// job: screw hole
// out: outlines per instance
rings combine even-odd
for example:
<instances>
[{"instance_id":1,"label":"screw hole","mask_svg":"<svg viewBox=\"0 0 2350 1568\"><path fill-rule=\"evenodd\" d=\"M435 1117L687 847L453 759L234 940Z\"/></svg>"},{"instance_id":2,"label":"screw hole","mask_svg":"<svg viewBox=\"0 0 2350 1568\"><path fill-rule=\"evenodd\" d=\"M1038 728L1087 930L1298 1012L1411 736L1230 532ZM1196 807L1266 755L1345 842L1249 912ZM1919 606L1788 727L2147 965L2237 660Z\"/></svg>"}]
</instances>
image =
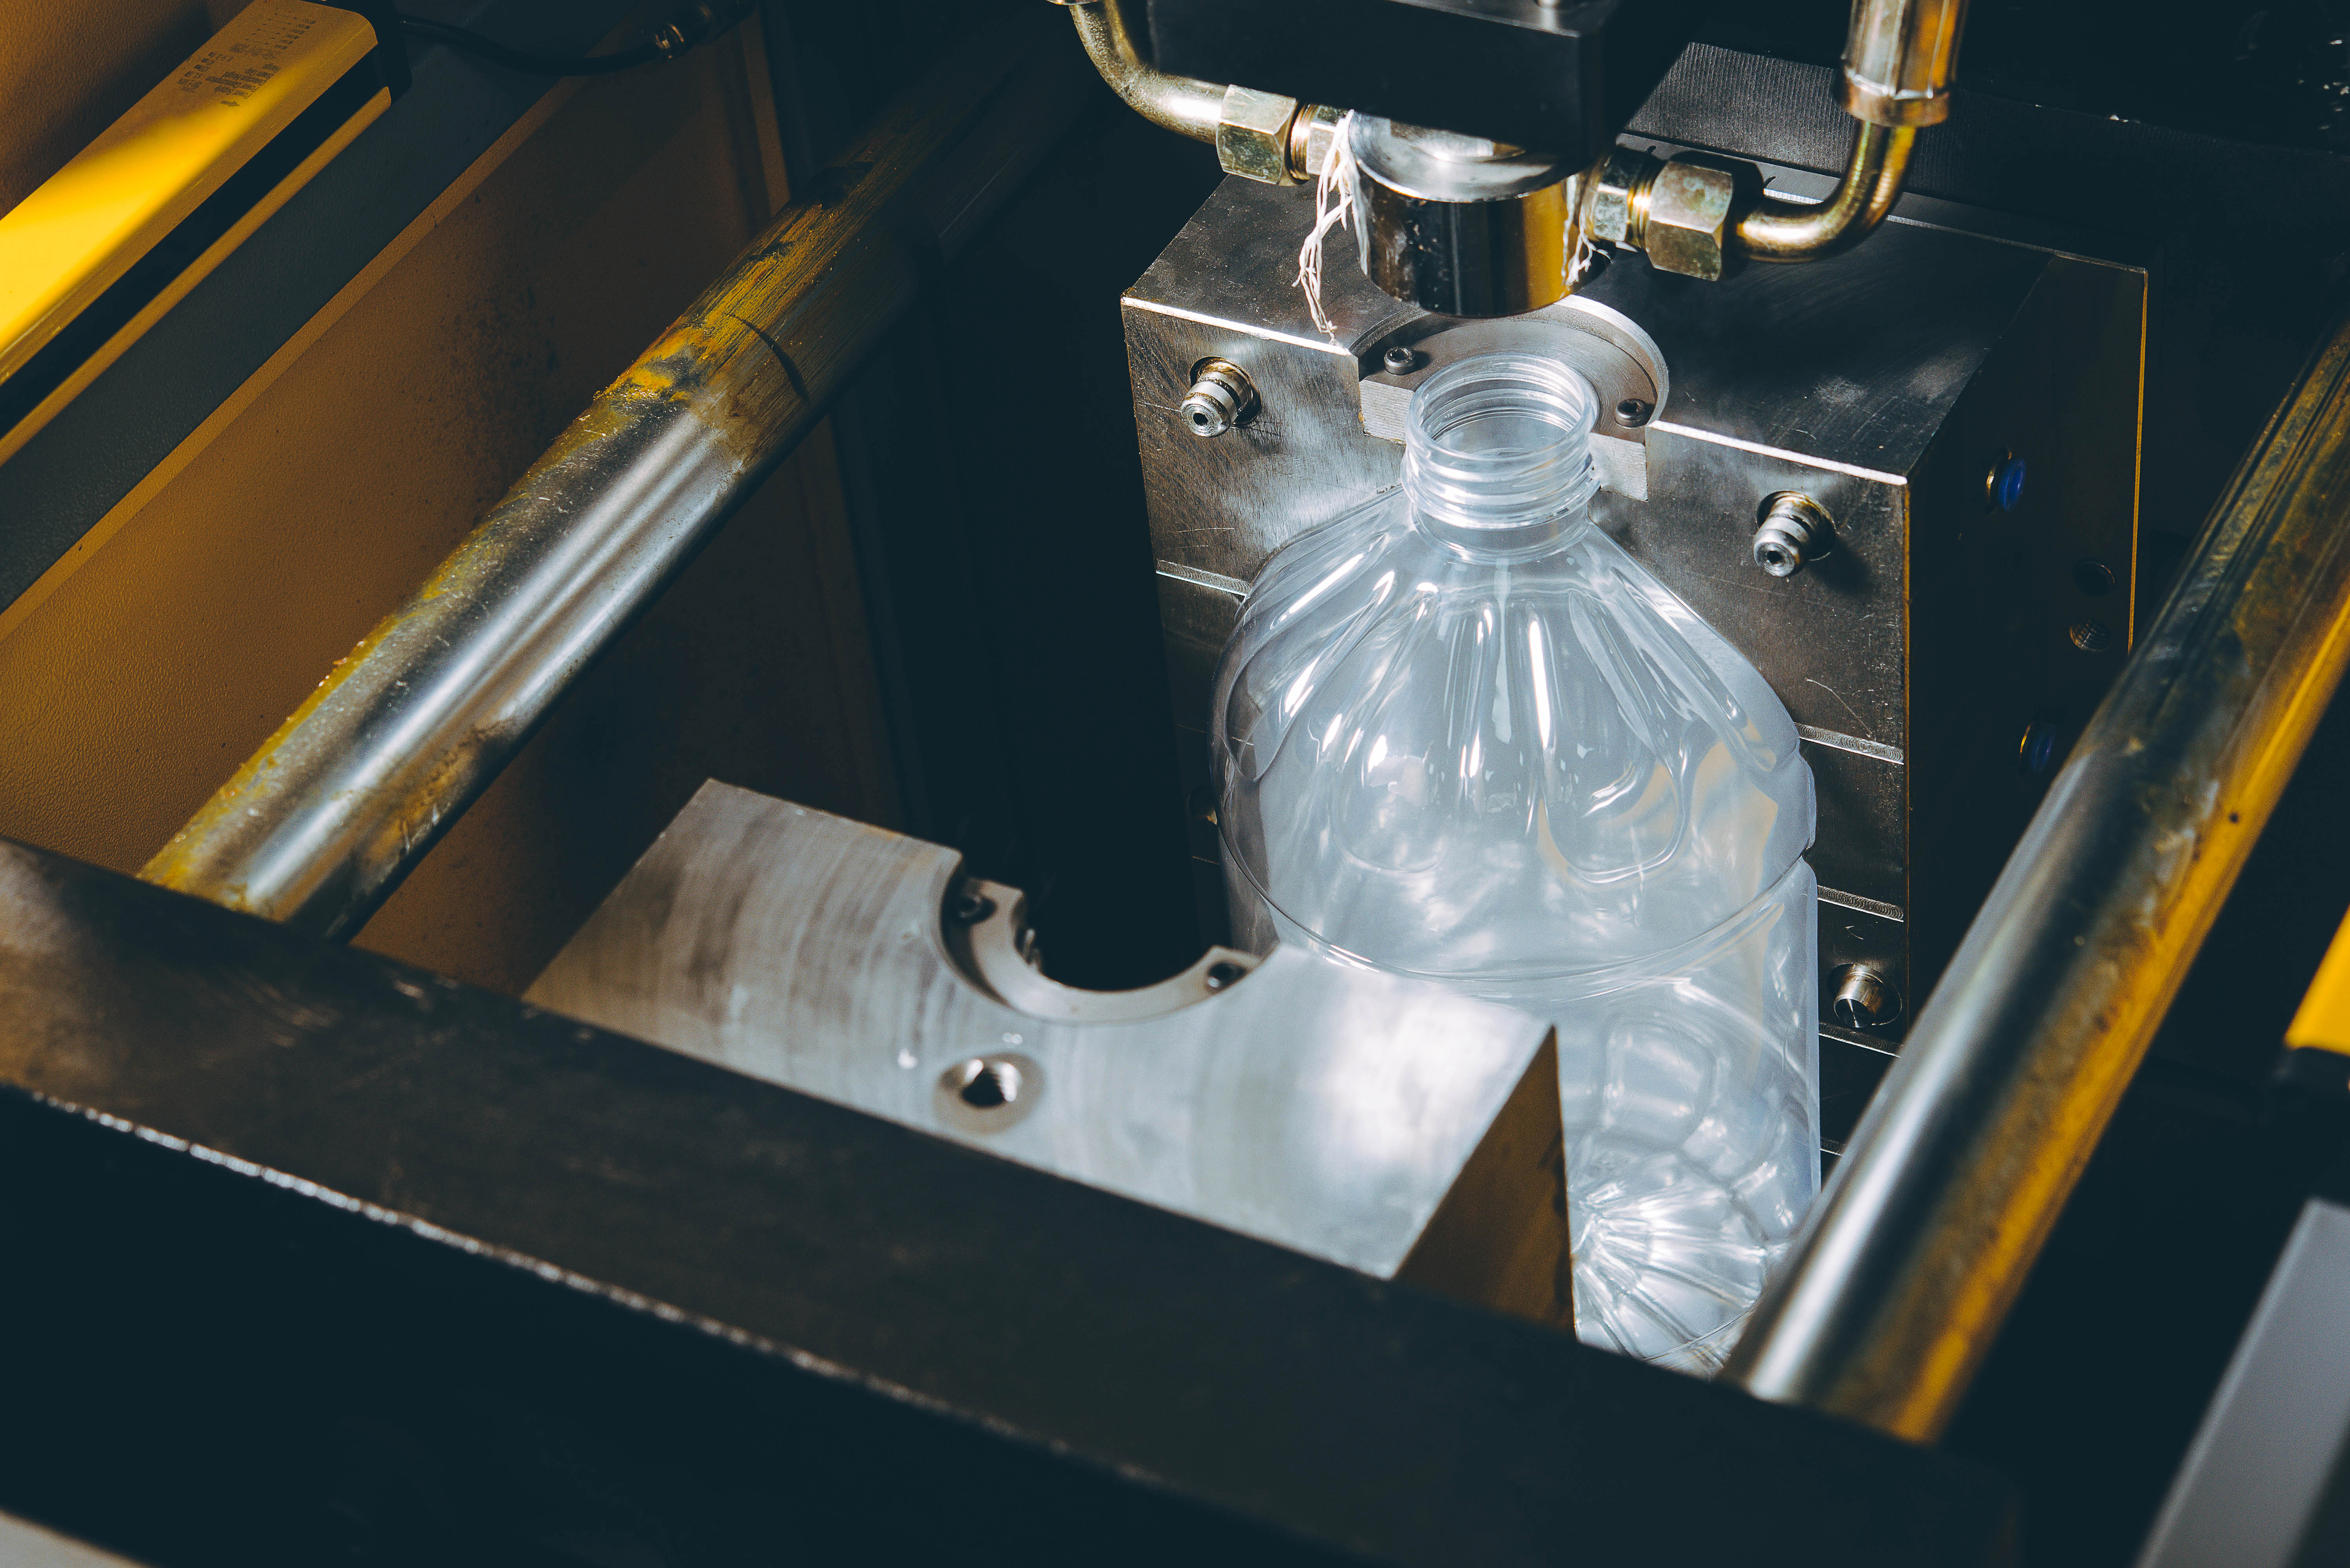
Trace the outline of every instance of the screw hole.
<instances>
[{"instance_id":1,"label":"screw hole","mask_svg":"<svg viewBox=\"0 0 2350 1568\"><path fill-rule=\"evenodd\" d=\"M957 894L951 906L951 912L956 920L964 924L976 924L991 917L995 911L996 907L993 899L976 892L964 891Z\"/></svg>"},{"instance_id":2,"label":"screw hole","mask_svg":"<svg viewBox=\"0 0 2350 1568\"><path fill-rule=\"evenodd\" d=\"M1010 1061L972 1057L949 1069L943 1079L944 1086L965 1105L978 1110L993 1110L1015 1104L1023 1089L1023 1075L1018 1066Z\"/></svg>"},{"instance_id":3,"label":"screw hole","mask_svg":"<svg viewBox=\"0 0 2350 1568\"><path fill-rule=\"evenodd\" d=\"M2113 571L2103 563L2093 559L2082 559L2074 563L2071 569L2072 581L2079 591L2087 597L2101 597L2111 592L2117 584Z\"/></svg>"},{"instance_id":4,"label":"screw hole","mask_svg":"<svg viewBox=\"0 0 2350 1568\"><path fill-rule=\"evenodd\" d=\"M2071 626L2068 634L2074 646L2083 651L2095 654L2105 651L2112 645L2112 636L2108 628L2101 621L2093 618L2085 618Z\"/></svg>"},{"instance_id":5,"label":"screw hole","mask_svg":"<svg viewBox=\"0 0 2350 1568\"><path fill-rule=\"evenodd\" d=\"M1211 992L1222 991L1235 983L1249 972L1242 966L1229 961L1221 961L1210 967L1206 973L1205 984Z\"/></svg>"}]
</instances>

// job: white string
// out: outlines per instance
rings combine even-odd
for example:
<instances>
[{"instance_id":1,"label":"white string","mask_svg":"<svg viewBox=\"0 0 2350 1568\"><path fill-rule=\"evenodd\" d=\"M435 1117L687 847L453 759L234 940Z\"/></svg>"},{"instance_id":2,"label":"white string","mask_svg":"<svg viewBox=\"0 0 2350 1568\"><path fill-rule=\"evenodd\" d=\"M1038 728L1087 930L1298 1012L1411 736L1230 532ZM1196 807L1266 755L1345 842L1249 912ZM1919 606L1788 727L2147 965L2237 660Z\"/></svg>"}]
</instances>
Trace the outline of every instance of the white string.
<instances>
[{"instance_id":1,"label":"white string","mask_svg":"<svg viewBox=\"0 0 2350 1568\"><path fill-rule=\"evenodd\" d=\"M1316 223L1299 250L1296 285L1305 292L1313 326L1336 343L1337 330L1322 305L1323 250L1326 235L1334 227L1350 231L1354 213L1354 170L1347 132L1351 110L1337 121L1315 188ZM1593 243L1578 223L1569 226L1575 248L1567 264L1567 287L1570 293L1586 280L1596 254Z\"/></svg>"},{"instance_id":2,"label":"white string","mask_svg":"<svg viewBox=\"0 0 2350 1568\"><path fill-rule=\"evenodd\" d=\"M1596 247L1578 222L1569 227L1575 243L1575 250L1567 265L1567 289L1571 294L1584 282L1596 254Z\"/></svg>"},{"instance_id":3,"label":"white string","mask_svg":"<svg viewBox=\"0 0 2350 1568\"><path fill-rule=\"evenodd\" d=\"M1351 111L1336 122L1316 187L1316 224L1301 246L1296 284L1305 292L1314 327L1336 342L1338 335L1321 301L1323 248L1326 236L1332 228L1350 229L1354 206L1352 155L1348 150L1348 127L1352 118Z\"/></svg>"}]
</instances>

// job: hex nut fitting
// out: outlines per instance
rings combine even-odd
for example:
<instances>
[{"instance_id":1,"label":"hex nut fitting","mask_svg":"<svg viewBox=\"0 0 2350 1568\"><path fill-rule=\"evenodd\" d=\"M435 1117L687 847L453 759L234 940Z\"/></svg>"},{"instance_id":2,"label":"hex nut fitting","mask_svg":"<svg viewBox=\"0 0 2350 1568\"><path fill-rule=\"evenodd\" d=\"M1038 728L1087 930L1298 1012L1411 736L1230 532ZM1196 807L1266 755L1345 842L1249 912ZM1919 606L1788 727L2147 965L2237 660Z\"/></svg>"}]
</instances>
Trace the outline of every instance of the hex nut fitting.
<instances>
[{"instance_id":1,"label":"hex nut fitting","mask_svg":"<svg viewBox=\"0 0 2350 1568\"><path fill-rule=\"evenodd\" d=\"M1833 523L1825 510L1808 497L1794 492L1779 492L1765 498L1759 511L1758 524L1751 544L1752 558L1768 575L1782 578L1793 576L1809 564L1833 552Z\"/></svg>"},{"instance_id":2,"label":"hex nut fitting","mask_svg":"<svg viewBox=\"0 0 2350 1568\"><path fill-rule=\"evenodd\" d=\"M1587 235L1596 241L1638 247L1644 237L1648 183L1663 163L1653 156L1635 149L1618 146L1602 161L1590 182L1586 223Z\"/></svg>"},{"instance_id":3,"label":"hex nut fitting","mask_svg":"<svg viewBox=\"0 0 2350 1568\"><path fill-rule=\"evenodd\" d=\"M1215 140L1220 163L1224 171L1269 184L1283 185L1294 183L1291 169L1291 130L1301 108L1297 99L1234 85L1225 90Z\"/></svg>"},{"instance_id":4,"label":"hex nut fitting","mask_svg":"<svg viewBox=\"0 0 2350 1568\"><path fill-rule=\"evenodd\" d=\"M1676 158L1664 164L1648 182L1643 231L1638 242L1657 269L1711 281L1721 278L1733 234L1737 178L1731 171Z\"/></svg>"},{"instance_id":5,"label":"hex nut fitting","mask_svg":"<svg viewBox=\"0 0 2350 1568\"><path fill-rule=\"evenodd\" d=\"M1226 359L1211 358L1194 368L1195 383L1179 405L1179 413L1192 433L1204 438L1219 436L1248 419L1260 406L1254 388L1244 371Z\"/></svg>"}]
</instances>

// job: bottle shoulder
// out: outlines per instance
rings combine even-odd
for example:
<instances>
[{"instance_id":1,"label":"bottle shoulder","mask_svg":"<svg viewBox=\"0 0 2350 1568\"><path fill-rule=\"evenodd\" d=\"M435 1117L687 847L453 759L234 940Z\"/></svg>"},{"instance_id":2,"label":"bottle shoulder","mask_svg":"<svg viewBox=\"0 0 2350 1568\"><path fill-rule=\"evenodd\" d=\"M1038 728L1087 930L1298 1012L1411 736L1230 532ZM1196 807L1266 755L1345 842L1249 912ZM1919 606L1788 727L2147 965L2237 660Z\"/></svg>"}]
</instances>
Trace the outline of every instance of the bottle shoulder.
<instances>
[{"instance_id":1,"label":"bottle shoulder","mask_svg":"<svg viewBox=\"0 0 2350 1568\"><path fill-rule=\"evenodd\" d=\"M1224 652L1211 721L1230 855L1303 927L1341 940L1290 904L1400 898L1428 938L1394 933L1404 946L1473 946L1492 960L1517 936L1557 949L1559 931L1575 930L1561 958L1576 968L1688 939L1733 912L1782 877L1811 841L1813 785L1784 707L1741 654L1610 539L1586 523L1533 559L1482 560L1430 536L1396 500L1364 508L1295 542L1262 572ZM1443 953L1418 952L1422 967L1446 969Z\"/></svg>"}]
</instances>

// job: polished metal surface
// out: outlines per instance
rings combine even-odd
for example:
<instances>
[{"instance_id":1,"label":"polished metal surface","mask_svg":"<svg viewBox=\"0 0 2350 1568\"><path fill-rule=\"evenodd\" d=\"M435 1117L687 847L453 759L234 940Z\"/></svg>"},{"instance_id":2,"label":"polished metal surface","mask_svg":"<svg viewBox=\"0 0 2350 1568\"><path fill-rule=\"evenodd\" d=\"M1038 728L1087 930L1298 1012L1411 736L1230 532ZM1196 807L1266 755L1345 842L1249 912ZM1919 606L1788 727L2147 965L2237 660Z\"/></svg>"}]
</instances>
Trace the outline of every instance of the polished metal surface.
<instances>
[{"instance_id":1,"label":"polished metal surface","mask_svg":"<svg viewBox=\"0 0 2350 1568\"><path fill-rule=\"evenodd\" d=\"M1863 121L1885 127L1912 128L1939 123L1950 114L1949 90L1955 76L1967 0L1855 0L1845 52L1839 99L1846 111Z\"/></svg>"},{"instance_id":2,"label":"polished metal surface","mask_svg":"<svg viewBox=\"0 0 2350 1568\"><path fill-rule=\"evenodd\" d=\"M1142 992L1097 995L1055 984L1029 965L1015 888L963 885L954 851L711 782L533 985L529 1002L1046 1170L1379 1275L1413 1281L1544 1322L1569 1323L1556 1062L1547 1026L1522 1014L1422 984L1282 949L1263 961L1212 948L1190 971Z\"/></svg>"},{"instance_id":3,"label":"polished metal surface","mask_svg":"<svg viewBox=\"0 0 2350 1568\"><path fill-rule=\"evenodd\" d=\"M1956 944L2045 781L2014 767L2017 737L2042 713L2076 732L2113 669L2070 640L2074 622L2128 603L2133 570L2145 274L2072 239L2017 234L1989 216L1912 197L1930 223L1896 214L1866 246L1803 267L1748 267L1713 284L1661 274L1630 254L1557 306L1514 321L1470 323L1401 306L1347 268L1326 274L1323 299L1336 331L1317 333L1291 282L1295 245L1314 219L1308 194L1226 182L1125 298L1129 362L1185 787L1205 784L1207 707L1214 663L1248 583L1277 547L1399 482L1399 421L1411 386L1427 369L1500 334L1539 335L1593 379L1609 408L1629 398L1653 406L1629 426L1604 420L1593 445L1607 488L1593 503L1599 524L1745 653L1773 683L1797 722L1818 790L1823 965L1869 964L1909 995L1921 994ZM1265 399L1261 416L1215 442L1194 440L1175 412L1199 361L1212 355L1244 368ZM1771 496L1805 495L1834 519L1835 551L1787 578L1756 569L1754 535ZM2032 491L2011 514L1984 506L1983 472L2006 450L2031 457ZM1212 830L1195 834L1202 919L1222 919ZM1772 167L1773 188L1825 198L1835 178ZM2114 587L2093 599L2071 575L2082 558L2111 564ZM1900 1037L1898 1022L1877 1041L1835 1037L1823 1050L1874 1054ZM1411 348L1413 369L1389 370L1387 349Z\"/></svg>"},{"instance_id":4,"label":"polished metal surface","mask_svg":"<svg viewBox=\"0 0 2350 1568\"><path fill-rule=\"evenodd\" d=\"M1932 1439L1951 1417L2333 693L2350 653L2350 547L2339 500L2350 488L2350 329L2339 329L2312 360L2222 498L2177 586L2091 721L1975 919L1780 1274L1766 1291L1727 1372L1761 1397L1810 1405L1906 1438ZM1981 466L1962 474L1979 497Z\"/></svg>"},{"instance_id":5,"label":"polished metal surface","mask_svg":"<svg viewBox=\"0 0 2350 1568\"><path fill-rule=\"evenodd\" d=\"M1583 169L1487 139L1412 126L1358 112L1347 122L1357 248L1362 273L1388 295L1427 310L1467 318L1513 316L1555 304L1574 288L1582 243Z\"/></svg>"},{"instance_id":6,"label":"polished metal surface","mask_svg":"<svg viewBox=\"0 0 2350 1568\"><path fill-rule=\"evenodd\" d=\"M2137 1568L2319 1568L2340 1561L2345 1543L2340 1467L2350 1448L2350 1358L2340 1354L2344 1308L2350 1300L2350 1210L2324 1197L2307 1200L2167 1497Z\"/></svg>"},{"instance_id":7,"label":"polished metal surface","mask_svg":"<svg viewBox=\"0 0 2350 1568\"><path fill-rule=\"evenodd\" d=\"M842 163L839 188L786 211L621 379L607 389L411 599L384 620L141 872L150 880L328 935L353 932L513 755L567 686L820 418L825 404L913 298L939 253L952 254L1081 108L1091 78L1050 29L1024 26L991 35L942 78L903 98Z\"/></svg>"},{"instance_id":8,"label":"polished metal surface","mask_svg":"<svg viewBox=\"0 0 2350 1568\"><path fill-rule=\"evenodd\" d=\"M1757 566L1773 577L1790 577L1832 552L1834 544L1833 522L1818 504L1800 493L1782 492L1766 498L1752 545L1752 555Z\"/></svg>"}]
</instances>

